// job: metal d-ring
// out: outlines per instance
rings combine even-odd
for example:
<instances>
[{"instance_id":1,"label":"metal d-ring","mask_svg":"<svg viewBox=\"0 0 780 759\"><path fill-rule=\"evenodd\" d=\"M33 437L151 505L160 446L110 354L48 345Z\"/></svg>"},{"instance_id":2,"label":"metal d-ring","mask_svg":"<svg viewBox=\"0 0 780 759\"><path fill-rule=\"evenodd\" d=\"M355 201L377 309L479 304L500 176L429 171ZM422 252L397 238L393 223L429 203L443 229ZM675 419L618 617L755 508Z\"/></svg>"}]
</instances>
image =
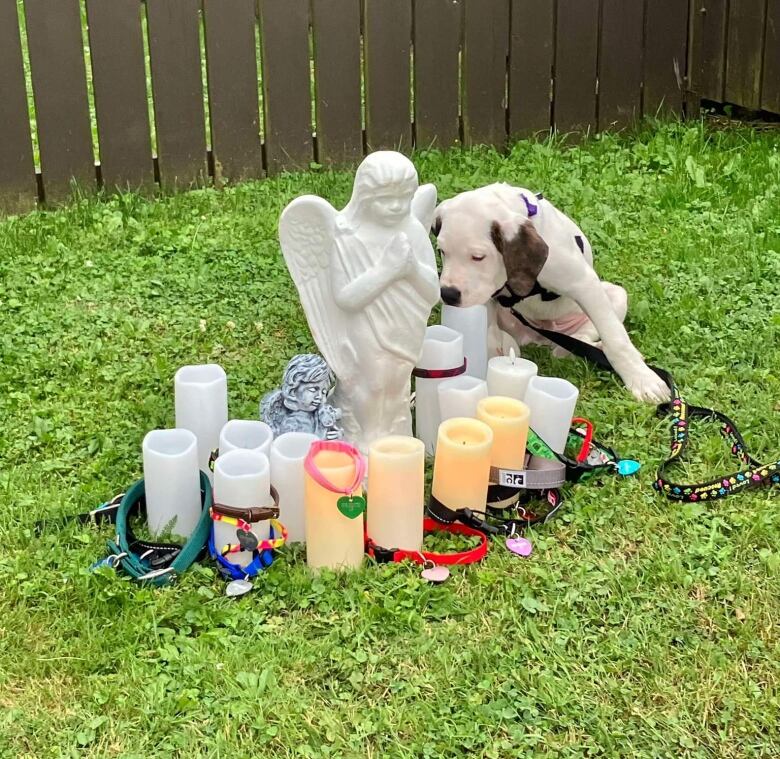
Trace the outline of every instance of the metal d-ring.
<instances>
[{"instance_id":1,"label":"metal d-ring","mask_svg":"<svg viewBox=\"0 0 780 759\"><path fill-rule=\"evenodd\" d=\"M122 552L118 554L113 554L109 555L106 559L106 565L115 570L121 560L129 555L127 552Z\"/></svg>"}]
</instances>

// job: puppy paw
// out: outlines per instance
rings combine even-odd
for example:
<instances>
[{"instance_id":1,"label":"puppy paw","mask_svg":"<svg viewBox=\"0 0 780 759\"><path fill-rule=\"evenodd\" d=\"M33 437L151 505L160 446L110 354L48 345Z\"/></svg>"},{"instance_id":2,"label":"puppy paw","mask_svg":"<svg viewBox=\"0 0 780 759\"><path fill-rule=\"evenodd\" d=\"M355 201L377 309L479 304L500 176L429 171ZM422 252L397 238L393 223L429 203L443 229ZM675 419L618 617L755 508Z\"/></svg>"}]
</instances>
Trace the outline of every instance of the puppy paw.
<instances>
[{"instance_id":1,"label":"puppy paw","mask_svg":"<svg viewBox=\"0 0 780 759\"><path fill-rule=\"evenodd\" d=\"M644 366L631 375L626 381L626 385L632 393L634 397L643 402L659 404L670 400L670 391L665 382L648 367Z\"/></svg>"}]
</instances>

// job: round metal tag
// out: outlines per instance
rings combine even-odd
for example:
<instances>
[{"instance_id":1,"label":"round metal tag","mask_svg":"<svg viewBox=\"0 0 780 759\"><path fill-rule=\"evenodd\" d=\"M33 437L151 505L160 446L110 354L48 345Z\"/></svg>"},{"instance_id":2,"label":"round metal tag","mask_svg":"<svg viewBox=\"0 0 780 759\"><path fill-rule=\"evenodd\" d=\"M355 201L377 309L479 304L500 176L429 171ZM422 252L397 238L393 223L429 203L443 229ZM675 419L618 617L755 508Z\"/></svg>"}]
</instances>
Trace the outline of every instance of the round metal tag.
<instances>
[{"instance_id":1,"label":"round metal tag","mask_svg":"<svg viewBox=\"0 0 780 759\"><path fill-rule=\"evenodd\" d=\"M251 591L253 587L252 583L245 579L239 579L231 581L226 587L225 592L227 597L237 597L245 594Z\"/></svg>"}]
</instances>

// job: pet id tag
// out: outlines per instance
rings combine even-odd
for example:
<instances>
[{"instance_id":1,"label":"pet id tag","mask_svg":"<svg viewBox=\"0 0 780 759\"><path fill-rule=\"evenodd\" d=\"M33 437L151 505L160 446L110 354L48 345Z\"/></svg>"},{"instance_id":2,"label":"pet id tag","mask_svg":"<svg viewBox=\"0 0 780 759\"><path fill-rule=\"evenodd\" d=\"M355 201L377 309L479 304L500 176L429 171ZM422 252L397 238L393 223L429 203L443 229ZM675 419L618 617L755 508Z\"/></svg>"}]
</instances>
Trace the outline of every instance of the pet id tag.
<instances>
[{"instance_id":1,"label":"pet id tag","mask_svg":"<svg viewBox=\"0 0 780 759\"><path fill-rule=\"evenodd\" d=\"M524 557L530 556L533 550L531 542L527 538L514 536L516 537L509 537L506 541L506 546L509 551L517 555Z\"/></svg>"},{"instance_id":2,"label":"pet id tag","mask_svg":"<svg viewBox=\"0 0 780 759\"><path fill-rule=\"evenodd\" d=\"M228 597L239 597L251 591L254 585L246 579L236 579L227 584L225 591L225 595Z\"/></svg>"},{"instance_id":3,"label":"pet id tag","mask_svg":"<svg viewBox=\"0 0 780 759\"><path fill-rule=\"evenodd\" d=\"M345 516L350 519L355 519L361 514L362 514L366 507L366 500L361 496L343 496L338 499L337 504L338 510Z\"/></svg>"},{"instance_id":4,"label":"pet id tag","mask_svg":"<svg viewBox=\"0 0 780 759\"><path fill-rule=\"evenodd\" d=\"M256 550L259 544L257 536L253 532L241 529L237 529L236 533L239 545L242 551L248 551L252 552Z\"/></svg>"},{"instance_id":5,"label":"pet id tag","mask_svg":"<svg viewBox=\"0 0 780 759\"><path fill-rule=\"evenodd\" d=\"M450 571L447 567L433 564L431 566L427 566L421 573L421 577L431 583L438 584L447 580L450 575Z\"/></svg>"},{"instance_id":6,"label":"pet id tag","mask_svg":"<svg viewBox=\"0 0 780 759\"><path fill-rule=\"evenodd\" d=\"M619 460L617 467L617 471L621 476L626 477L636 474L641 469L641 465L638 461L629 459Z\"/></svg>"}]
</instances>

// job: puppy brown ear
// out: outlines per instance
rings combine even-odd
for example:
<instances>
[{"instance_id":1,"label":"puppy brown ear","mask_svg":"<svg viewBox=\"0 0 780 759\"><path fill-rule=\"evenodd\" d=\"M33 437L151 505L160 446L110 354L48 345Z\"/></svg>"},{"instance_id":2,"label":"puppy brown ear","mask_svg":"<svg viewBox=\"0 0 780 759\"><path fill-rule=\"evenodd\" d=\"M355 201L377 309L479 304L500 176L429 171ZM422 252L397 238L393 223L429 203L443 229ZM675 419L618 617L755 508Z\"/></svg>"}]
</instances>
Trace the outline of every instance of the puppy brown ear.
<instances>
[{"instance_id":1,"label":"puppy brown ear","mask_svg":"<svg viewBox=\"0 0 780 759\"><path fill-rule=\"evenodd\" d=\"M494 221L491 227L491 238L498 251L502 254L507 274L507 281L512 290L519 295L526 295L532 290L547 259L549 252L549 248L530 221L525 221L519 228L515 236L511 238L506 238L499 223Z\"/></svg>"}]
</instances>

